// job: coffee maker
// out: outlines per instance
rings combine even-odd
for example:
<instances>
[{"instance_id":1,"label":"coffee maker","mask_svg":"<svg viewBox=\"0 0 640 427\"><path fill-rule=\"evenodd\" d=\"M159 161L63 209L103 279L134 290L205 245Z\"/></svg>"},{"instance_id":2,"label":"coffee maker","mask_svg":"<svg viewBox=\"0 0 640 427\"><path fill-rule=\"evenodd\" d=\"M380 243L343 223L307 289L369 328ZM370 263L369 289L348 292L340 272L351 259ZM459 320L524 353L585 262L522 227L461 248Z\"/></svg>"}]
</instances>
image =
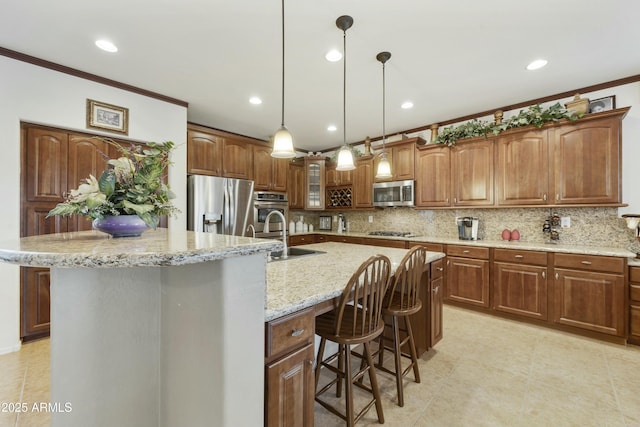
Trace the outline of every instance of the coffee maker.
<instances>
[{"instance_id":1,"label":"coffee maker","mask_svg":"<svg viewBox=\"0 0 640 427\"><path fill-rule=\"evenodd\" d=\"M458 231L460 240L478 240L478 233L479 219L476 217L461 217L457 219Z\"/></svg>"}]
</instances>

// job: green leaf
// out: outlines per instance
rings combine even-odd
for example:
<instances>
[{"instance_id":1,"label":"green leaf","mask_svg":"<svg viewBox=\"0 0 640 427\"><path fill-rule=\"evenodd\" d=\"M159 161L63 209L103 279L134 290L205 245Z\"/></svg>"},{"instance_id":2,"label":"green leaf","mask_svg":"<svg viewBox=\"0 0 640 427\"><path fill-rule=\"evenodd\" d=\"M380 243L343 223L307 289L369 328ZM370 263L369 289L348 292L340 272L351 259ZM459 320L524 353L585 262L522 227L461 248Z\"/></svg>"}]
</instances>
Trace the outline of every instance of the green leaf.
<instances>
[{"instance_id":1,"label":"green leaf","mask_svg":"<svg viewBox=\"0 0 640 427\"><path fill-rule=\"evenodd\" d=\"M108 169L103 172L100 177L98 183L100 191L105 194L107 198L113 194L115 190L116 180L116 175L114 169Z\"/></svg>"}]
</instances>

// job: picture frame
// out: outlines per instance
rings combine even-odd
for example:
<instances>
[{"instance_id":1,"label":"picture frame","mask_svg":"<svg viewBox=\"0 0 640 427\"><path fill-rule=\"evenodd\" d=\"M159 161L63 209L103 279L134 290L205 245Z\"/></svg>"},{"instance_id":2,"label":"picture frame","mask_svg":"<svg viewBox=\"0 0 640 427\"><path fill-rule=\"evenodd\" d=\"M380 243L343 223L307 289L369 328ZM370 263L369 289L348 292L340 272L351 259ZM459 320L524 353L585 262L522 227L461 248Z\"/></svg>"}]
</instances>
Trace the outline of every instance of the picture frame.
<instances>
[{"instance_id":1,"label":"picture frame","mask_svg":"<svg viewBox=\"0 0 640 427\"><path fill-rule=\"evenodd\" d=\"M589 113L596 113L598 112L612 110L616 108L615 103L615 95L609 96L592 100L589 103Z\"/></svg>"},{"instance_id":2,"label":"picture frame","mask_svg":"<svg viewBox=\"0 0 640 427\"><path fill-rule=\"evenodd\" d=\"M118 106L90 99L87 99L86 108L86 124L87 128L105 130L127 135L128 133L128 116L129 112L128 108Z\"/></svg>"}]
</instances>

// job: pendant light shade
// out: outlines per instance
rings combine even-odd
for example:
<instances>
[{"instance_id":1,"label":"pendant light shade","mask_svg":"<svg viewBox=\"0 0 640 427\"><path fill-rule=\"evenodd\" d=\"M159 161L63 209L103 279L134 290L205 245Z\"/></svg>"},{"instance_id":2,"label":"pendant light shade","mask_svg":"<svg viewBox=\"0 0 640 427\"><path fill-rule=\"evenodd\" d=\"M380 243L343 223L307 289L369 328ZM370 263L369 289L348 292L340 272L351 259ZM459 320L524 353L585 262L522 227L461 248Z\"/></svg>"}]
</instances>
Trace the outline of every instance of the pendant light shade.
<instances>
[{"instance_id":1,"label":"pendant light shade","mask_svg":"<svg viewBox=\"0 0 640 427\"><path fill-rule=\"evenodd\" d=\"M285 112L284 114L285 100L285 27L284 0L281 1L282 18L282 88L281 111L282 115L281 126L275 134L273 138L273 148L271 156L277 158L292 158L296 157L293 145L293 139L291 134L285 126L284 122Z\"/></svg>"},{"instance_id":2,"label":"pendant light shade","mask_svg":"<svg viewBox=\"0 0 640 427\"><path fill-rule=\"evenodd\" d=\"M355 169L352 149L346 144L346 57L346 30L350 28L353 24L353 18L347 15L343 15L336 19L336 26L343 31L343 145L338 154L338 162L336 168L339 171L346 171Z\"/></svg>"},{"instance_id":3,"label":"pendant light shade","mask_svg":"<svg viewBox=\"0 0 640 427\"><path fill-rule=\"evenodd\" d=\"M386 117L385 106L385 68L385 64L391 57L391 52L380 52L375 58L382 63L383 85L383 122L382 120L383 127L383 132L382 137L383 145L376 173L376 178L381 179L391 178L392 176L390 163L387 157L386 146L386 136L385 121Z\"/></svg>"}]
</instances>

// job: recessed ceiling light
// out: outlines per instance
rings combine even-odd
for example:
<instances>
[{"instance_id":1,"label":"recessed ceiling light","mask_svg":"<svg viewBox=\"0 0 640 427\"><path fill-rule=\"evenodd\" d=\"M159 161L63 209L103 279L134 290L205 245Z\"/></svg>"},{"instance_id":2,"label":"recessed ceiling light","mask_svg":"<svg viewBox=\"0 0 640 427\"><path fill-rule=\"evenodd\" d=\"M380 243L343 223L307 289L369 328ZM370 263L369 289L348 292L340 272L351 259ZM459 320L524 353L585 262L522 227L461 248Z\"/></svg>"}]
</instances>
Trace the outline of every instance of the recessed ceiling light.
<instances>
[{"instance_id":1,"label":"recessed ceiling light","mask_svg":"<svg viewBox=\"0 0 640 427\"><path fill-rule=\"evenodd\" d=\"M105 51L112 53L118 52L118 48L111 42L107 40L101 39L95 42L96 46Z\"/></svg>"},{"instance_id":2,"label":"recessed ceiling light","mask_svg":"<svg viewBox=\"0 0 640 427\"><path fill-rule=\"evenodd\" d=\"M405 101L405 102L401 104L401 108L404 109L408 109L413 108L414 104L410 101Z\"/></svg>"},{"instance_id":3,"label":"recessed ceiling light","mask_svg":"<svg viewBox=\"0 0 640 427\"><path fill-rule=\"evenodd\" d=\"M330 61L331 62L336 62L341 60L342 58L342 53L335 49L334 49L330 51L325 55L326 60Z\"/></svg>"},{"instance_id":4,"label":"recessed ceiling light","mask_svg":"<svg viewBox=\"0 0 640 427\"><path fill-rule=\"evenodd\" d=\"M259 105L263 102L262 101L259 97L255 96L254 96L249 99L250 104Z\"/></svg>"},{"instance_id":5,"label":"recessed ceiling light","mask_svg":"<svg viewBox=\"0 0 640 427\"><path fill-rule=\"evenodd\" d=\"M537 59L528 64L526 68L528 70L536 70L541 68L547 65L548 61L544 59Z\"/></svg>"},{"instance_id":6,"label":"recessed ceiling light","mask_svg":"<svg viewBox=\"0 0 640 427\"><path fill-rule=\"evenodd\" d=\"M337 127L334 125L329 125L327 128L328 131L333 132L337 130Z\"/></svg>"}]
</instances>

